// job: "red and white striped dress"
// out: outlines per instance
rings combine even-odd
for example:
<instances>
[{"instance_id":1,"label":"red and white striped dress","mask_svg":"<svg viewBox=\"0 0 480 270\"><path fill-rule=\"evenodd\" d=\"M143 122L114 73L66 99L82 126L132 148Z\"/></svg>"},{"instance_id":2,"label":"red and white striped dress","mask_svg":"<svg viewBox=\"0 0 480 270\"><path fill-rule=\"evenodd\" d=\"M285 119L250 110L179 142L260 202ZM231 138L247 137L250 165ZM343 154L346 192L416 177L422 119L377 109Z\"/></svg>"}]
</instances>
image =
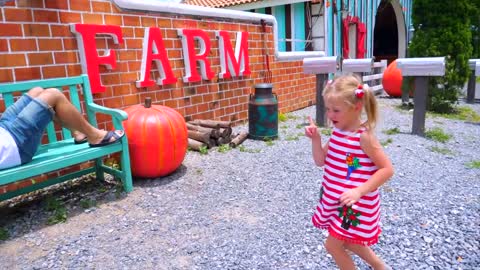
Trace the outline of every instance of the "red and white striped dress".
<instances>
[{"instance_id":1,"label":"red and white striped dress","mask_svg":"<svg viewBox=\"0 0 480 270\"><path fill-rule=\"evenodd\" d=\"M366 245L371 245L377 243L379 235L381 231L379 224L380 212L380 198L378 189L367 194L351 207L340 207L339 199L341 194L347 190L360 186L370 178L375 172L377 168L371 160L363 151L360 146L360 134L366 130L362 128L352 134L351 132L344 132L335 128L329 141L327 154L325 162L323 179L322 183L323 191L323 195L321 198L312 218L312 221L315 226L322 229L328 229L329 234L338 239L357 244Z\"/></svg>"}]
</instances>

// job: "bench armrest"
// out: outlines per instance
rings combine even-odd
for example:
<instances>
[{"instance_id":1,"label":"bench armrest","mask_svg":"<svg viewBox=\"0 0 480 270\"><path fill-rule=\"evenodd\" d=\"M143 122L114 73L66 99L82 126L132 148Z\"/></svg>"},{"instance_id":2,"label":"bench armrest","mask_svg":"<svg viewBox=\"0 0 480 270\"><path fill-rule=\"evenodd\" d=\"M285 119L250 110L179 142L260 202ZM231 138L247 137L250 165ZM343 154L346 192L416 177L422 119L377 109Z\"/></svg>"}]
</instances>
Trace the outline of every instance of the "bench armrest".
<instances>
[{"instance_id":1,"label":"bench armrest","mask_svg":"<svg viewBox=\"0 0 480 270\"><path fill-rule=\"evenodd\" d=\"M89 111L95 113L99 113L111 115L113 124L116 129L123 129L122 122L123 121L128 119L128 114L124 111L117 109L108 108L94 103L86 103L87 111Z\"/></svg>"}]
</instances>

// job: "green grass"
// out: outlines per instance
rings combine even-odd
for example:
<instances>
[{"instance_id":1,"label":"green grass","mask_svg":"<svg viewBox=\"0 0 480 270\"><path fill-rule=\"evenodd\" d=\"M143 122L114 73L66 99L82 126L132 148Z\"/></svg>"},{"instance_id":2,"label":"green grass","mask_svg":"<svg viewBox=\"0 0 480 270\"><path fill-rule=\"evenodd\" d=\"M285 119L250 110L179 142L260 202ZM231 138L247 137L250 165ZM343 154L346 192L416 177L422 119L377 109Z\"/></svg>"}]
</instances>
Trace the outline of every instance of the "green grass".
<instances>
[{"instance_id":1,"label":"green grass","mask_svg":"<svg viewBox=\"0 0 480 270\"><path fill-rule=\"evenodd\" d=\"M278 116L278 121L281 122L285 122L289 120L293 120L298 119L298 116L297 116L290 114L279 113Z\"/></svg>"},{"instance_id":2,"label":"green grass","mask_svg":"<svg viewBox=\"0 0 480 270\"><path fill-rule=\"evenodd\" d=\"M96 207L97 205L97 204L96 200L89 199L85 199L80 201L80 206L85 209L90 209L88 208Z\"/></svg>"},{"instance_id":3,"label":"green grass","mask_svg":"<svg viewBox=\"0 0 480 270\"><path fill-rule=\"evenodd\" d=\"M67 218L67 210L61 201L55 198L51 197L47 197L46 202L45 209L50 212L51 212L51 217L50 215L46 223L50 225L54 224L66 222Z\"/></svg>"},{"instance_id":4,"label":"green grass","mask_svg":"<svg viewBox=\"0 0 480 270\"><path fill-rule=\"evenodd\" d=\"M241 145L236 148L238 148L240 152L254 153L258 153L262 151L259 149L250 149L244 146L245 145Z\"/></svg>"},{"instance_id":5,"label":"green grass","mask_svg":"<svg viewBox=\"0 0 480 270\"><path fill-rule=\"evenodd\" d=\"M397 127L389 129L386 130L383 130L383 133L388 135L392 135L399 134L400 132L399 128Z\"/></svg>"},{"instance_id":6,"label":"green grass","mask_svg":"<svg viewBox=\"0 0 480 270\"><path fill-rule=\"evenodd\" d=\"M446 133L440 128L437 127L430 130L425 131L425 137L426 137L434 141L440 142L443 143L448 142L452 137L451 135Z\"/></svg>"},{"instance_id":7,"label":"green grass","mask_svg":"<svg viewBox=\"0 0 480 270\"><path fill-rule=\"evenodd\" d=\"M303 133L299 133L295 135L289 135L285 137L285 140L288 141L295 141L299 140L302 135L303 137Z\"/></svg>"},{"instance_id":8,"label":"green grass","mask_svg":"<svg viewBox=\"0 0 480 270\"><path fill-rule=\"evenodd\" d=\"M435 152L445 155L452 155L453 153L452 151L446 148L443 148L434 146L429 149L433 152Z\"/></svg>"},{"instance_id":9,"label":"green grass","mask_svg":"<svg viewBox=\"0 0 480 270\"><path fill-rule=\"evenodd\" d=\"M199 149L200 154L204 155L208 154L208 147L206 146L201 146Z\"/></svg>"},{"instance_id":10,"label":"green grass","mask_svg":"<svg viewBox=\"0 0 480 270\"><path fill-rule=\"evenodd\" d=\"M223 153L224 153L231 150L232 148L228 145L230 144L223 144L219 146L218 147L218 152Z\"/></svg>"},{"instance_id":11,"label":"green grass","mask_svg":"<svg viewBox=\"0 0 480 270\"><path fill-rule=\"evenodd\" d=\"M390 138L389 138L386 140L381 142L381 145L384 146L384 147L393 142L394 141Z\"/></svg>"},{"instance_id":12,"label":"green grass","mask_svg":"<svg viewBox=\"0 0 480 270\"><path fill-rule=\"evenodd\" d=\"M4 241L8 239L9 238L9 234L7 230L2 227L0 227L0 241Z\"/></svg>"},{"instance_id":13,"label":"green grass","mask_svg":"<svg viewBox=\"0 0 480 270\"><path fill-rule=\"evenodd\" d=\"M480 122L480 115L475 112L474 110L469 107L465 106L459 106L455 108L456 112L455 113L447 114L442 114L429 112L428 114L432 116L438 117L442 117L444 118L471 122L478 123Z\"/></svg>"},{"instance_id":14,"label":"green grass","mask_svg":"<svg viewBox=\"0 0 480 270\"><path fill-rule=\"evenodd\" d=\"M287 115L282 113L279 113L278 116L278 121L281 122L286 122L288 119Z\"/></svg>"},{"instance_id":15,"label":"green grass","mask_svg":"<svg viewBox=\"0 0 480 270\"><path fill-rule=\"evenodd\" d=\"M320 128L320 133L326 136L331 136L332 132L332 129L328 128L322 128L321 130Z\"/></svg>"},{"instance_id":16,"label":"green grass","mask_svg":"<svg viewBox=\"0 0 480 270\"><path fill-rule=\"evenodd\" d=\"M468 169L469 168L476 169L480 169L480 160L475 160L467 164Z\"/></svg>"},{"instance_id":17,"label":"green grass","mask_svg":"<svg viewBox=\"0 0 480 270\"><path fill-rule=\"evenodd\" d=\"M296 129L301 129L305 128L305 124L301 123L302 124L297 124L296 127Z\"/></svg>"},{"instance_id":18,"label":"green grass","mask_svg":"<svg viewBox=\"0 0 480 270\"><path fill-rule=\"evenodd\" d=\"M268 146L273 146L275 144L273 140L271 139L265 139L265 144Z\"/></svg>"}]
</instances>

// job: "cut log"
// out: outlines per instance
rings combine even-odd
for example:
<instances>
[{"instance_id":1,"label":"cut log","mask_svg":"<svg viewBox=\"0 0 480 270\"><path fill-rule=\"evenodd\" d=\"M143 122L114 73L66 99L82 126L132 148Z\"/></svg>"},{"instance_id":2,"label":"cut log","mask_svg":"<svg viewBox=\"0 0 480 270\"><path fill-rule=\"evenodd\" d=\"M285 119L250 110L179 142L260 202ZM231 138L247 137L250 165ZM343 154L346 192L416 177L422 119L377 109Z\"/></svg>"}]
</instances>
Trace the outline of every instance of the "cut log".
<instances>
[{"instance_id":1,"label":"cut log","mask_svg":"<svg viewBox=\"0 0 480 270\"><path fill-rule=\"evenodd\" d=\"M197 125L189 123L187 123L187 128L188 130L197 131L203 133L208 133L211 137L216 139L216 138L220 137L220 135L219 128L214 128L204 127Z\"/></svg>"},{"instance_id":2,"label":"cut log","mask_svg":"<svg viewBox=\"0 0 480 270\"><path fill-rule=\"evenodd\" d=\"M202 142L189 138L188 139L188 147L196 151L200 151L201 148L206 146L206 144Z\"/></svg>"},{"instance_id":3,"label":"cut log","mask_svg":"<svg viewBox=\"0 0 480 270\"><path fill-rule=\"evenodd\" d=\"M217 145L229 144L231 141L230 135L229 137L221 137L217 139Z\"/></svg>"},{"instance_id":4,"label":"cut log","mask_svg":"<svg viewBox=\"0 0 480 270\"><path fill-rule=\"evenodd\" d=\"M225 121L207 120L193 120L188 122L195 125L199 125L203 127L218 128L231 128L232 123L229 121Z\"/></svg>"},{"instance_id":5,"label":"cut log","mask_svg":"<svg viewBox=\"0 0 480 270\"><path fill-rule=\"evenodd\" d=\"M211 141L210 134L208 133L203 133L198 131L192 130L188 130L188 138L196 140L206 144L208 148L211 148L213 146Z\"/></svg>"},{"instance_id":6,"label":"cut log","mask_svg":"<svg viewBox=\"0 0 480 270\"><path fill-rule=\"evenodd\" d=\"M231 140L230 144L229 142L230 147L234 148L243 143L248 136L248 132L244 131L241 132Z\"/></svg>"},{"instance_id":7,"label":"cut log","mask_svg":"<svg viewBox=\"0 0 480 270\"><path fill-rule=\"evenodd\" d=\"M232 133L232 128L230 127L226 128L220 128L219 131L220 137L226 138L230 138L230 137Z\"/></svg>"}]
</instances>

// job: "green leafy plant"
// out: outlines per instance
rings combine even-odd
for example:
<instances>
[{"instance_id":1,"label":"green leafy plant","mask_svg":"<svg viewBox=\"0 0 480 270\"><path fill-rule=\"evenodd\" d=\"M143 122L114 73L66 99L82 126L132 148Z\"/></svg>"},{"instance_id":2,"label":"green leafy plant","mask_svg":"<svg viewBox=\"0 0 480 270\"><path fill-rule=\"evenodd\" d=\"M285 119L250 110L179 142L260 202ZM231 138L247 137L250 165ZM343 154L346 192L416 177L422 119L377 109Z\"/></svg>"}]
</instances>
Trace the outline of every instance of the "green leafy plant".
<instances>
[{"instance_id":1,"label":"green leafy plant","mask_svg":"<svg viewBox=\"0 0 480 270\"><path fill-rule=\"evenodd\" d=\"M241 145L236 148L238 148L240 152L254 153L258 153L262 150L258 149L250 149L244 146L245 145Z\"/></svg>"},{"instance_id":2,"label":"green leafy plant","mask_svg":"<svg viewBox=\"0 0 480 270\"><path fill-rule=\"evenodd\" d=\"M322 134L326 136L331 136L332 132L332 129L328 128L323 128L320 130L321 134Z\"/></svg>"},{"instance_id":3,"label":"green leafy plant","mask_svg":"<svg viewBox=\"0 0 480 270\"><path fill-rule=\"evenodd\" d=\"M381 145L384 146L384 147L393 142L394 141L390 138L389 138L386 140L381 142Z\"/></svg>"},{"instance_id":4,"label":"green leafy plant","mask_svg":"<svg viewBox=\"0 0 480 270\"><path fill-rule=\"evenodd\" d=\"M467 164L468 169L469 168L476 169L480 169L480 160L475 160Z\"/></svg>"},{"instance_id":5,"label":"green leafy plant","mask_svg":"<svg viewBox=\"0 0 480 270\"><path fill-rule=\"evenodd\" d=\"M96 207L97 205L97 204L96 200L90 199L85 199L80 201L80 206L85 209L90 209L88 208Z\"/></svg>"},{"instance_id":6,"label":"green leafy plant","mask_svg":"<svg viewBox=\"0 0 480 270\"><path fill-rule=\"evenodd\" d=\"M0 227L0 241L4 241L8 239L9 238L9 234L7 230L2 227Z\"/></svg>"},{"instance_id":7,"label":"green leafy plant","mask_svg":"<svg viewBox=\"0 0 480 270\"><path fill-rule=\"evenodd\" d=\"M224 153L232 149L229 145L230 144L223 144L218 147L218 152L223 153Z\"/></svg>"},{"instance_id":8,"label":"green leafy plant","mask_svg":"<svg viewBox=\"0 0 480 270\"><path fill-rule=\"evenodd\" d=\"M438 146L434 146L429 149L433 152L435 152L445 155L450 155L454 153L450 150L446 148L436 147Z\"/></svg>"},{"instance_id":9,"label":"green leafy plant","mask_svg":"<svg viewBox=\"0 0 480 270\"><path fill-rule=\"evenodd\" d=\"M206 146L201 146L199 149L199 153L203 155L209 154L208 153L208 147Z\"/></svg>"},{"instance_id":10,"label":"green leafy plant","mask_svg":"<svg viewBox=\"0 0 480 270\"><path fill-rule=\"evenodd\" d=\"M286 122L288 119L287 115L282 113L279 113L278 116L278 121L281 122Z\"/></svg>"},{"instance_id":11,"label":"green leafy plant","mask_svg":"<svg viewBox=\"0 0 480 270\"><path fill-rule=\"evenodd\" d=\"M440 77L433 77L429 79L428 99L427 106L428 110L443 113L449 113L453 111L454 106L458 100L459 91L463 86L470 73L468 62L472 55L472 37L470 16L472 12L471 0L442 1L434 0L414 0L412 8L412 20L415 33L409 46L409 57L439 57L443 56L446 58L445 71L445 75Z\"/></svg>"},{"instance_id":12,"label":"green leafy plant","mask_svg":"<svg viewBox=\"0 0 480 270\"><path fill-rule=\"evenodd\" d=\"M433 116L464 121L467 121L476 123L480 122L480 115L475 112L472 108L465 106L458 106L454 109L453 113L448 114L432 113L428 113Z\"/></svg>"},{"instance_id":13,"label":"green leafy plant","mask_svg":"<svg viewBox=\"0 0 480 270\"><path fill-rule=\"evenodd\" d=\"M399 134L400 132L399 128L397 127L389 129L383 131L384 134L390 135Z\"/></svg>"},{"instance_id":14,"label":"green leafy plant","mask_svg":"<svg viewBox=\"0 0 480 270\"><path fill-rule=\"evenodd\" d=\"M52 213L50 217L48 218L47 223L49 225L66 222L67 218L67 210L61 201L56 198L51 197L47 197L45 207L46 210Z\"/></svg>"},{"instance_id":15,"label":"green leafy plant","mask_svg":"<svg viewBox=\"0 0 480 270\"><path fill-rule=\"evenodd\" d=\"M285 140L288 141L294 141L299 140L299 136L297 135L289 135L285 137Z\"/></svg>"},{"instance_id":16,"label":"green leafy plant","mask_svg":"<svg viewBox=\"0 0 480 270\"><path fill-rule=\"evenodd\" d=\"M434 128L425 132L425 136L430 139L435 141L444 143L450 140L452 136L446 133L440 128L436 127L437 128Z\"/></svg>"},{"instance_id":17,"label":"green leafy plant","mask_svg":"<svg viewBox=\"0 0 480 270\"><path fill-rule=\"evenodd\" d=\"M301 123L302 124L297 124L296 127L296 129L301 129L305 128L305 124Z\"/></svg>"},{"instance_id":18,"label":"green leafy plant","mask_svg":"<svg viewBox=\"0 0 480 270\"><path fill-rule=\"evenodd\" d=\"M269 146L273 146L274 145L274 141L271 139L266 139L264 140L266 145Z\"/></svg>"}]
</instances>

